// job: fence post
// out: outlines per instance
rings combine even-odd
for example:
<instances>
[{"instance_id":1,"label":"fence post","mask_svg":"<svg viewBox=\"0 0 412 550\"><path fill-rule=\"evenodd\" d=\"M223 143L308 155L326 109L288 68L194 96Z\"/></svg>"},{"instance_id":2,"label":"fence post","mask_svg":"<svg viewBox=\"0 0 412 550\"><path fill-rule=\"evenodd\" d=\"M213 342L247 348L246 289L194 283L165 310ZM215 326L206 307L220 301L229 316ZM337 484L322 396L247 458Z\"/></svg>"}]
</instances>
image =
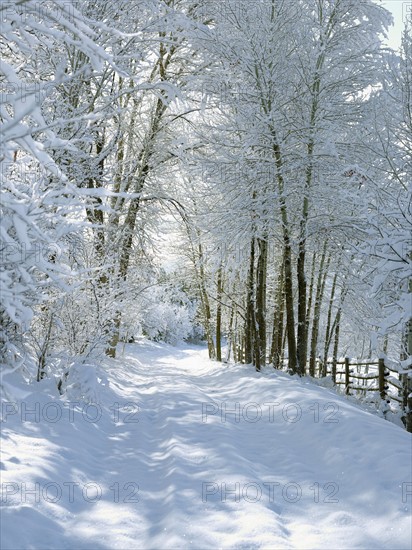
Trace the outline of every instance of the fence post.
<instances>
[{"instance_id":1,"label":"fence post","mask_svg":"<svg viewBox=\"0 0 412 550\"><path fill-rule=\"evenodd\" d=\"M327 375L327 358L326 361L322 363L322 377L326 377Z\"/></svg>"},{"instance_id":2,"label":"fence post","mask_svg":"<svg viewBox=\"0 0 412 550\"><path fill-rule=\"evenodd\" d=\"M406 430L410 433L412 433L412 379L408 376L411 372L410 367L406 372L401 374L400 377L402 381L402 390L404 418L403 419L405 426Z\"/></svg>"},{"instance_id":3,"label":"fence post","mask_svg":"<svg viewBox=\"0 0 412 550\"><path fill-rule=\"evenodd\" d=\"M378 366L379 384L379 390L380 396L382 400L386 400L385 376L385 367L384 360L383 358L379 358Z\"/></svg>"},{"instance_id":4,"label":"fence post","mask_svg":"<svg viewBox=\"0 0 412 550\"><path fill-rule=\"evenodd\" d=\"M324 368L322 360L320 356L318 359L319 371L319 375L318 373L319 378L323 377L324 376L323 373Z\"/></svg>"},{"instance_id":5,"label":"fence post","mask_svg":"<svg viewBox=\"0 0 412 550\"><path fill-rule=\"evenodd\" d=\"M345 394L348 395L349 395L350 374L350 361L349 357L345 357Z\"/></svg>"},{"instance_id":6,"label":"fence post","mask_svg":"<svg viewBox=\"0 0 412 550\"><path fill-rule=\"evenodd\" d=\"M405 420L405 424L406 430L410 433L412 433L412 394L410 398L409 396L407 400L408 408L406 413Z\"/></svg>"}]
</instances>

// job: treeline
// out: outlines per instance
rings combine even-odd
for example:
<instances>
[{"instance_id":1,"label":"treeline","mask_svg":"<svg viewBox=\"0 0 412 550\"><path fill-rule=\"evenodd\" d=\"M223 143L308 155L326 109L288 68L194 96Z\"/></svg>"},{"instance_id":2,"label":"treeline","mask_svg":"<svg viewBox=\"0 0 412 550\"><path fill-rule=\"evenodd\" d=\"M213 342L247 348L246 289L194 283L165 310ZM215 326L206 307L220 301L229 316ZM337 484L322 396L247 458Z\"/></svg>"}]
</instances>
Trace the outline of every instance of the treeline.
<instances>
[{"instance_id":1,"label":"treeline","mask_svg":"<svg viewBox=\"0 0 412 550\"><path fill-rule=\"evenodd\" d=\"M379 350L407 354L410 292L410 200L411 108L410 21L406 25L401 54L383 48L381 38L390 20L388 12L371 0L360 3L354 0L260 1L131 0L127 4L110 0L65 2L28 0L2 3L2 98L0 118L3 138L0 154L2 181L1 232L2 286L0 346L3 365L35 365L37 380L51 371L65 371L72 360L105 354L115 357L119 342L141 332L175 340L193 333L192 327L200 323L212 358L222 360L223 341L234 360L253 364L258 370L268 362L279 368L286 359L291 373L313 373L316 359L341 354L350 346L360 354ZM167 249L180 258L172 270L158 252L160 236L165 236Z\"/></svg>"}]
</instances>

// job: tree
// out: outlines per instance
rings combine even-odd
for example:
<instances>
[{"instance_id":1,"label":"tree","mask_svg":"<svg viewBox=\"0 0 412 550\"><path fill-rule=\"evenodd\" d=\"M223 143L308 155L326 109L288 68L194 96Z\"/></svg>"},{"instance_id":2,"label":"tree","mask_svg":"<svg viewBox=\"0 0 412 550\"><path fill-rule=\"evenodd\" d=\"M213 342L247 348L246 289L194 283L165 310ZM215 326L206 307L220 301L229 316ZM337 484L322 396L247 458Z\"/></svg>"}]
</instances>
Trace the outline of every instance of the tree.
<instances>
[{"instance_id":1,"label":"tree","mask_svg":"<svg viewBox=\"0 0 412 550\"><path fill-rule=\"evenodd\" d=\"M338 197L351 204L355 187L346 183L344 174L353 154L353 130L364 121L368 102L364 91L378 83L379 74L376 70L381 60L379 35L389 21L387 12L372 2L359 3L347 0L332 3L323 0L303 2L259 2L245 10L242 2L225 2L225 11L215 16L205 43L211 53L212 68L203 87L212 97L204 128L207 136L208 164L220 165L223 176L216 181L213 193L220 185L228 207L220 223L226 226L228 240L238 239L248 232L246 240L249 250L245 294L246 305L245 340L246 361L253 361L257 368L266 361L268 350L266 335L270 326L267 319L267 286L273 286L278 274L269 271L268 251L272 242L278 250L275 256L284 271L282 286L284 296L289 370L303 375L306 364L309 318L306 255L317 247L326 232L333 232L329 239L333 250L341 250L339 243L345 224L357 226L356 209L336 213ZM321 313L321 292L315 305L311 356L317 353L318 317ZM328 222L323 212L333 212L333 221ZM237 165L237 178L227 169ZM295 294L295 272L297 280L297 300ZM227 221L227 211L232 214Z\"/></svg>"},{"instance_id":2,"label":"tree","mask_svg":"<svg viewBox=\"0 0 412 550\"><path fill-rule=\"evenodd\" d=\"M2 180L2 291L2 363L9 353L17 351L14 343L21 342L30 325L34 306L47 300L47 291L53 288L63 288L65 277L71 272L59 260L64 237L75 229L68 219L68 214L76 214L78 207L69 179L56 161L54 151L73 151L73 144L66 139L61 139L42 109L42 99L56 87L70 81L71 76L64 72L64 65L54 66L47 61L40 72L38 63L44 62L43 53L49 47L59 49L67 45L74 45L88 58L95 69L99 70L104 62L112 64L112 58L95 40L95 22L82 15L72 3L50 2L44 5L30 0L22 2L4 2L1 9L3 41L1 70L3 91L0 116L2 135L0 154Z\"/></svg>"}]
</instances>

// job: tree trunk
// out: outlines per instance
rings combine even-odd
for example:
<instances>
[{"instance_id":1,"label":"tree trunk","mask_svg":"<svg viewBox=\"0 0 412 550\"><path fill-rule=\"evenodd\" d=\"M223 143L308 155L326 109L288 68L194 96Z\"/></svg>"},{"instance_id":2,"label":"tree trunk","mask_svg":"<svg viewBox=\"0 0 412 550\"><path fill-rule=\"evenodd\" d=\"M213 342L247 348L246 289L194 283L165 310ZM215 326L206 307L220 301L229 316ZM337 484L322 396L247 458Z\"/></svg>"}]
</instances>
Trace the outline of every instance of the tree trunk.
<instances>
[{"instance_id":1,"label":"tree trunk","mask_svg":"<svg viewBox=\"0 0 412 550\"><path fill-rule=\"evenodd\" d=\"M332 364L332 379L334 384L336 384L336 369L338 357L339 338L340 330L341 308L339 307L335 320L335 331L334 344Z\"/></svg>"},{"instance_id":2,"label":"tree trunk","mask_svg":"<svg viewBox=\"0 0 412 550\"><path fill-rule=\"evenodd\" d=\"M292 256L289 235L285 235L284 256L285 282L285 294L286 316L286 325L288 349L288 369L291 374L294 374L298 372L297 356L295 333L293 288L292 277Z\"/></svg>"},{"instance_id":3,"label":"tree trunk","mask_svg":"<svg viewBox=\"0 0 412 550\"><path fill-rule=\"evenodd\" d=\"M232 344L234 340L233 321L234 321L235 313L235 306L233 303L231 310L229 322L228 333L227 352L225 361L226 363L230 361L231 354L232 348Z\"/></svg>"},{"instance_id":4,"label":"tree trunk","mask_svg":"<svg viewBox=\"0 0 412 550\"><path fill-rule=\"evenodd\" d=\"M254 291L255 248L255 239L252 238L250 247L249 268L247 281L246 300L246 310L245 333L245 347L244 352L246 364L252 364L254 361L255 327L255 310L253 301Z\"/></svg>"},{"instance_id":5,"label":"tree trunk","mask_svg":"<svg viewBox=\"0 0 412 550\"><path fill-rule=\"evenodd\" d=\"M274 368L278 369L279 367L281 353L283 332L284 328L283 324L284 302L284 265L282 264L278 278L277 290L276 291L274 314L273 323L272 343L270 355L270 361Z\"/></svg>"},{"instance_id":6,"label":"tree trunk","mask_svg":"<svg viewBox=\"0 0 412 550\"><path fill-rule=\"evenodd\" d=\"M133 174L128 182L136 181L133 187L133 193L139 194L143 189L150 170L150 165L154 150L154 145L157 136L161 128L161 120L167 109L168 103L167 94L161 90L160 95L155 104L153 113L149 127L146 134L145 139L138 157L137 170L137 174ZM125 218L121 239L119 268L118 273L120 281L126 281L130 260L137 217L140 206L140 197L132 198ZM158 70L161 81L167 81L166 70L176 49L173 45L168 53L162 41L159 46L159 57L153 75ZM106 353L108 356L115 357L116 353L116 346L120 337L121 315L120 308L116 313L115 317L113 321L114 331ZM119 209L113 216L117 223L119 222ZM123 151L118 150L122 160ZM161 32L159 36L163 36ZM122 200L119 204L123 204Z\"/></svg>"},{"instance_id":7,"label":"tree trunk","mask_svg":"<svg viewBox=\"0 0 412 550\"><path fill-rule=\"evenodd\" d=\"M222 361L221 338L222 307L221 303L222 301L223 284L222 277L222 267L220 267L217 274L217 298L216 321L216 357L217 361Z\"/></svg>"},{"instance_id":8,"label":"tree trunk","mask_svg":"<svg viewBox=\"0 0 412 550\"><path fill-rule=\"evenodd\" d=\"M327 266L325 270L325 263L327 252L327 241L325 241L319 268L317 283L316 297L315 301L313 317L311 341L311 346L309 366L309 373L312 378L315 374L316 356L319 331L319 327L320 313L325 282L324 274L327 270Z\"/></svg>"},{"instance_id":9,"label":"tree trunk","mask_svg":"<svg viewBox=\"0 0 412 550\"><path fill-rule=\"evenodd\" d=\"M288 368L290 373L295 375L298 371L297 351L295 333L294 305L293 286L292 261L292 254L288 216L286 201L284 194L283 161L275 129L272 127L273 149L277 173L277 179L279 195L279 202L282 222L283 240L283 249L285 280L285 294L286 316L287 335L288 345Z\"/></svg>"},{"instance_id":10,"label":"tree trunk","mask_svg":"<svg viewBox=\"0 0 412 550\"><path fill-rule=\"evenodd\" d=\"M266 239L258 239L259 254L257 263L256 302L256 322L257 326L256 331L256 350L257 356L255 359L256 363L255 364L257 370L260 370L261 365L265 365L266 361L266 289L267 267L268 244Z\"/></svg>"},{"instance_id":11,"label":"tree trunk","mask_svg":"<svg viewBox=\"0 0 412 550\"><path fill-rule=\"evenodd\" d=\"M316 264L317 253L314 251L312 259L311 276L308 297L306 316L305 331L305 347L306 345L305 353L306 358L307 356L307 351L308 345L310 324L313 298L315 280ZM305 365L305 373L306 371L307 363Z\"/></svg>"},{"instance_id":12,"label":"tree trunk","mask_svg":"<svg viewBox=\"0 0 412 550\"><path fill-rule=\"evenodd\" d=\"M301 236L299 244L299 252L297 262L298 294L298 316L297 339L297 346L298 366L299 374L303 375L305 371L307 347L306 344L306 319L307 297L307 289L305 269L306 243L306 237ZM304 233L305 229L302 227L300 232ZM302 220L302 226L307 224Z\"/></svg>"},{"instance_id":13,"label":"tree trunk","mask_svg":"<svg viewBox=\"0 0 412 550\"><path fill-rule=\"evenodd\" d=\"M280 363L280 369L283 369L284 363L284 358L286 345L287 339L287 327L285 323L284 332L284 333L281 338L281 344Z\"/></svg>"},{"instance_id":14,"label":"tree trunk","mask_svg":"<svg viewBox=\"0 0 412 550\"><path fill-rule=\"evenodd\" d=\"M328 354L332 336L331 324L332 314L332 309L333 307L336 288L337 278L337 273L335 273L333 280L330 299L329 301L329 305L327 317L327 324L325 336L324 356L323 360L323 364L322 377L326 376Z\"/></svg>"},{"instance_id":15,"label":"tree trunk","mask_svg":"<svg viewBox=\"0 0 412 550\"><path fill-rule=\"evenodd\" d=\"M214 360L216 357L216 352L212 334L211 317L211 310L210 306L209 299L206 288L206 281L204 267L204 263L203 248L201 243L199 242L198 248L199 266L199 284L200 288L201 302L203 307L204 325L208 344L208 348L209 358Z\"/></svg>"}]
</instances>

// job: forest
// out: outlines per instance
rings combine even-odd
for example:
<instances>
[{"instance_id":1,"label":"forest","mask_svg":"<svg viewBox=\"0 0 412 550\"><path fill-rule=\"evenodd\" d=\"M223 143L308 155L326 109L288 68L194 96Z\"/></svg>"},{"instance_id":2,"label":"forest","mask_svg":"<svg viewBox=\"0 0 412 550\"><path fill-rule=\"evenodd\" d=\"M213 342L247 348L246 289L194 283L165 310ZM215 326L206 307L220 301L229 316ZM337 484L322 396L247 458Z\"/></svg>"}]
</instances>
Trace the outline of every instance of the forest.
<instances>
[{"instance_id":1,"label":"forest","mask_svg":"<svg viewBox=\"0 0 412 550\"><path fill-rule=\"evenodd\" d=\"M65 374L74 360L116 355L117 343L142 335L172 343L183 339L206 340L210 358L286 369L291 373L315 375L318 363L347 356L363 359L384 355L407 366L411 348L411 204L412 90L410 18L406 21L400 53L381 44L392 15L374 1L283 0L220 1L158 0L56 2L24 0L2 3L2 124L1 321L1 363L17 367L27 362L37 369L37 381L51 372Z\"/></svg>"},{"instance_id":2,"label":"forest","mask_svg":"<svg viewBox=\"0 0 412 550\"><path fill-rule=\"evenodd\" d=\"M350 548L410 549L412 381L412 5L403 1L403 31L399 50L385 41L394 16L380 0L4 0L0 4L0 180L0 370L2 446L2 547L6 549L281 549Z\"/></svg>"}]
</instances>

